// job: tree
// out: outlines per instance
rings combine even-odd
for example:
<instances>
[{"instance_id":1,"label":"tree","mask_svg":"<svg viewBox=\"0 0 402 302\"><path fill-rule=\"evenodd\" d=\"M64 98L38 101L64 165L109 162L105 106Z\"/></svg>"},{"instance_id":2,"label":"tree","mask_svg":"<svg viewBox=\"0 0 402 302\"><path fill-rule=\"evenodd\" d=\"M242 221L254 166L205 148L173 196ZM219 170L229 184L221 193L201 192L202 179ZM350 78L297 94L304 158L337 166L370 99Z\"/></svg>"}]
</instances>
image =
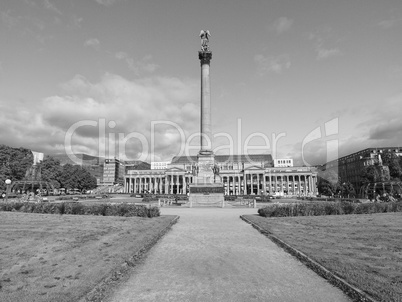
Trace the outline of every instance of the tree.
<instances>
[{"instance_id":1,"label":"tree","mask_svg":"<svg viewBox=\"0 0 402 302\"><path fill-rule=\"evenodd\" d=\"M78 181L77 179L77 175L76 175L74 166L70 164L67 164L62 167L62 170L59 181L62 187L68 189L73 189L75 188Z\"/></svg>"},{"instance_id":2,"label":"tree","mask_svg":"<svg viewBox=\"0 0 402 302\"><path fill-rule=\"evenodd\" d=\"M60 179L62 171L62 168L60 164L60 161L50 156L46 156L44 160L39 164L39 166L41 170L41 177L43 181L46 181L52 184L54 188L58 189L61 187L60 183Z\"/></svg>"},{"instance_id":3,"label":"tree","mask_svg":"<svg viewBox=\"0 0 402 302\"><path fill-rule=\"evenodd\" d=\"M389 170L387 166L380 166L377 164L373 165L370 165L365 167L362 172L361 176L361 180L363 183L368 182L382 182L387 181L390 179L390 175Z\"/></svg>"},{"instance_id":4,"label":"tree","mask_svg":"<svg viewBox=\"0 0 402 302\"><path fill-rule=\"evenodd\" d=\"M323 195L332 196L337 193L340 189L339 181L339 177L337 173L335 171L331 170L327 170L320 173L319 173L317 185L318 189L318 192Z\"/></svg>"},{"instance_id":5,"label":"tree","mask_svg":"<svg viewBox=\"0 0 402 302\"><path fill-rule=\"evenodd\" d=\"M4 179L10 179L13 181L18 180L22 180L25 176L28 169L32 166L33 162L33 155L31 151L27 149L23 148L14 148L0 144L0 188L5 189Z\"/></svg>"},{"instance_id":6,"label":"tree","mask_svg":"<svg viewBox=\"0 0 402 302\"><path fill-rule=\"evenodd\" d=\"M88 190L96 188L97 184L96 178L90 174L90 173L87 169L83 167L79 167L79 169L77 172L79 176L79 181L77 185L77 188L81 190Z\"/></svg>"},{"instance_id":7,"label":"tree","mask_svg":"<svg viewBox=\"0 0 402 302\"><path fill-rule=\"evenodd\" d=\"M340 185L341 196L342 195L344 197L354 197L356 194L355 189L352 183L348 182L345 182Z\"/></svg>"},{"instance_id":8,"label":"tree","mask_svg":"<svg viewBox=\"0 0 402 302\"><path fill-rule=\"evenodd\" d=\"M382 158L383 162L383 166L384 165L389 167L390 177L395 178L393 179L401 180L402 178L402 170L400 158L393 152L384 152Z\"/></svg>"},{"instance_id":9,"label":"tree","mask_svg":"<svg viewBox=\"0 0 402 302\"><path fill-rule=\"evenodd\" d=\"M80 166L76 165L67 164L62 167L62 171L60 177L60 182L61 186L67 189L79 189L80 191L85 190L94 189L97 185L96 178L91 175L88 170Z\"/></svg>"}]
</instances>

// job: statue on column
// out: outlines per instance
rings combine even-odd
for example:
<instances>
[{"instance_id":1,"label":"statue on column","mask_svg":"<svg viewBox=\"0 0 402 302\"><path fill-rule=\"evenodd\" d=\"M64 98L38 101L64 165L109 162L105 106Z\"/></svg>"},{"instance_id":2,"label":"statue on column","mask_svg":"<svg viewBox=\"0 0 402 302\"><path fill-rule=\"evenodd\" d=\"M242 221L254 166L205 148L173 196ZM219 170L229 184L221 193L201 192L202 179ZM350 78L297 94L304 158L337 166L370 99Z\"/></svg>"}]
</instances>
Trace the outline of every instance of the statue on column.
<instances>
[{"instance_id":1,"label":"statue on column","mask_svg":"<svg viewBox=\"0 0 402 302\"><path fill-rule=\"evenodd\" d=\"M201 30L200 34L201 42L201 50L204 51L210 51L209 46L209 38L211 35L209 31L210 30Z\"/></svg>"}]
</instances>

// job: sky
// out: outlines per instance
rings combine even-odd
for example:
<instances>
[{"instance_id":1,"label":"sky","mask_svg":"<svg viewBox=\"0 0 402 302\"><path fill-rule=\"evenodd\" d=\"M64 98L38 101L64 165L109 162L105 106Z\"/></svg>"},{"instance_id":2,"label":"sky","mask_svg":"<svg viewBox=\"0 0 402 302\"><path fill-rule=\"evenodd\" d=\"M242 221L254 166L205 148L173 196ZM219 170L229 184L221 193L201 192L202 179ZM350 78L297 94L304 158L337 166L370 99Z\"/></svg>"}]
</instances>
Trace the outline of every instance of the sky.
<instances>
[{"instance_id":1,"label":"sky","mask_svg":"<svg viewBox=\"0 0 402 302\"><path fill-rule=\"evenodd\" d=\"M212 147L216 154L269 153L275 158L293 158L297 164L316 165L370 147L402 147L402 0L248 0L214 0L1 0L0 8L0 143L14 147L23 147L48 154L69 152L114 157L126 160L169 161L171 157L199 151L200 111L200 62L198 58L201 30L209 30L211 34L209 45L212 52L210 68L212 128L215 137Z\"/></svg>"}]
</instances>

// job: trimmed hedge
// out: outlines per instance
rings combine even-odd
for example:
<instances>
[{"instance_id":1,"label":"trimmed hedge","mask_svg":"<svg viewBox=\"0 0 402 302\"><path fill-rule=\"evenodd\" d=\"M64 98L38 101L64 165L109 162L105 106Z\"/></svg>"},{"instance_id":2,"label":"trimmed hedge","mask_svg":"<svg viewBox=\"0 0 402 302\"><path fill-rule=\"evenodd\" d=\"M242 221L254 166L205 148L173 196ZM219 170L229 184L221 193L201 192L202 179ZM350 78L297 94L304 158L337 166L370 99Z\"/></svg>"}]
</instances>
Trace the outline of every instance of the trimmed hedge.
<instances>
[{"instance_id":1,"label":"trimmed hedge","mask_svg":"<svg viewBox=\"0 0 402 302\"><path fill-rule=\"evenodd\" d=\"M38 203L16 202L9 202L5 203L0 203L0 211L16 211L30 213L55 214L87 215L110 216L117 216L132 217L136 216L141 217L148 217L150 218L160 216L160 211L158 207L149 207L142 205L137 205L124 203L118 204L108 204L104 203L100 204L87 205L76 202L48 203Z\"/></svg>"},{"instance_id":2,"label":"trimmed hedge","mask_svg":"<svg viewBox=\"0 0 402 302\"><path fill-rule=\"evenodd\" d=\"M181 201L188 201L188 196L186 195L180 194L182 195L168 194L160 194L156 195L148 194L144 194L144 198L143 196L142 202L157 202L160 198L165 199L173 199L176 201L174 202Z\"/></svg>"},{"instance_id":3,"label":"trimmed hedge","mask_svg":"<svg viewBox=\"0 0 402 302\"><path fill-rule=\"evenodd\" d=\"M265 217L283 217L306 216L336 215L357 214L368 214L394 212L402 212L402 202L374 203L356 203L346 202L333 202L311 203L280 204L275 204L271 206L258 209L259 215Z\"/></svg>"},{"instance_id":4,"label":"trimmed hedge","mask_svg":"<svg viewBox=\"0 0 402 302\"><path fill-rule=\"evenodd\" d=\"M271 197L268 195L225 195L224 198L225 201L235 201L239 198L248 199L256 199L257 202L272 202L273 198L269 198ZM274 198L278 199L281 197L276 197Z\"/></svg>"},{"instance_id":5,"label":"trimmed hedge","mask_svg":"<svg viewBox=\"0 0 402 302\"><path fill-rule=\"evenodd\" d=\"M77 198L80 199L92 199L96 198L109 199L109 195L107 194L99 194L95 195L74 195L66 196L68 195L60 196L56 197L55 200L58 201L71 201Z\"/></svg>"}]
</instances>

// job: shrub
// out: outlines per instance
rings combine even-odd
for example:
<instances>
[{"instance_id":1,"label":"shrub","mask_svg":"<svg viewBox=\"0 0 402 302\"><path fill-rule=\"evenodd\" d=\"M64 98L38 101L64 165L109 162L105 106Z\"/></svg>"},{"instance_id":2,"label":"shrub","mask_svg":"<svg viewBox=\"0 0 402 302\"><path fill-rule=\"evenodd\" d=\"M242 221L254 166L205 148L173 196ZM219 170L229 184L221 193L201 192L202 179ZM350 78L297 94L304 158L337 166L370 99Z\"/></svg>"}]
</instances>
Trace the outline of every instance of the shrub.
<instances>
[{"instance_id":1,"label":"shrub","mask_svg":"<svg viewBox=\"0 0 402 302\"><path fill-rule=\"evenodd\" d=\"M142 200L142 202L149 202L147 203L152 202L157 202L158 200L159 199L155 196L156 197L152 197L148 196L149 197L144 197Z\"/></svg>"},{"instance_id":2,"label":"shrub","mask_svg":"<svg viewBox=\"0 0 402 302\"><path fill-rule=\"evenodd\" d=\"M259 215L265 217L278 217L301 216L335 215L350 214L367 214L393 212L402 212L402 204L397 202L391 203L392 202L384 203L353 203L345 201L340 202L309 203L283 204L275 204L271 206L265 207L258 210Z\"/></svg>"},{"instance_id":3,"label":"shrub","mask_svg":"<svg viewBox=\"0 0 402 302\"><path fill-rule=\"evenodd\" d=\"M355 207L353 203L347 202L341 202L342 210L342 214L353 214L355 211Z\"/></svg>"},{"instance_id":4,"label":"shrub","mask_svg":"<svg viewBox=\"0 0 402 302\"><path fill-rule=\"evenodd\" d=\"M3 211L12 211L14 208L13 203L8 202L6 203L0 203L0 210Z\"/></svg>"},{"instance_id":5,"label":"shrub","mask_svg":"<svg viewBox=\"0 0 402 302\"><path fill-rule=\"evenodd\" d=\"M150 207L149 209L148 207L147 215L149 218L156 217L160 216L160 211L159 207Z\"/></svg>"},{"instance_id":6,"label":"shrub","mask_svg":"<svg viewBox=\"0 0 402 302\"><path fill-rule=\"evenodd\" d=\"M85 214L84 207L81 203L75 202L70 202L66 203L66 213L64 214L69 214L76 215Z\"/></svg>"},{"instance_id":7,"label":"shrub","mask_svg":"<svg viewBox=\"0 0 402 302\"><path fill-rule=\"evenodd\" d=\"M85 205L81 203L75 202L49 203L32 203L11 202L7 203L0 203L0 211L17 211L31 213L56 214L87 215L116 216L120 216L131 217L135 216L144 217L151 217L149 218L160 216L160 211L158 207L148 207L143 205L125 204L101 204Z\"/></svg>"}]
</instances>

